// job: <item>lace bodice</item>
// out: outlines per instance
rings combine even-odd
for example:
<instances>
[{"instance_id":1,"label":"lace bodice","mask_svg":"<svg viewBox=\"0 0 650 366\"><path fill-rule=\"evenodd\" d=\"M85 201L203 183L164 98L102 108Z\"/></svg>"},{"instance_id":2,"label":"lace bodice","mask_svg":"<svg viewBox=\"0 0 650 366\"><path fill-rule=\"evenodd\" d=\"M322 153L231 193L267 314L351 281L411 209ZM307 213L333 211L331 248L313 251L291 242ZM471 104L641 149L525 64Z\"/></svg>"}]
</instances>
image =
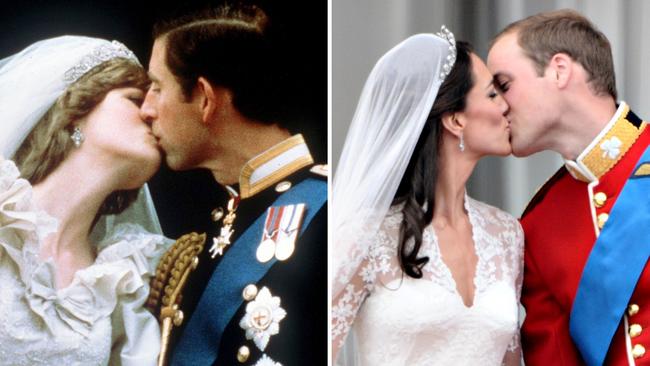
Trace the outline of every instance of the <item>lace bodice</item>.
<instances>
[{"instance_id":1,"label":"lace bodice","mask_svg":"<svg viewBox=\"0 0 650 366\"><path fill-rule=\"evenodd\" d=\"M398 207L391 208L375 236L368 241L369 249L351 281L344 285L344 290L335 296L332 310L334 347L341 347L349 330L354 327L359 364L364 365L497 365L501 364L520 365L520 353L518 323L518 306L523 273L523 233L517 220L501 210L466 197L465 204L473 230L473 238L478 261L474 279L475 295L471 306L467 307L458 293L451 272L442 259L432 224L425 229L419 257L428 256L429 260L423 269L423 279L414 279L402 273L397 258L397 239L402 217Z\"/></svg>"},{"instance_id":2,"label":"lace bodice","mask_svg":"<svg viewBox=\"0 0 650 366\"><path fill-rule=\"evenodd\" d=\"M95 263L76 272L71 284L58 290L55 285L55 266L52 260L41 261L38 256L41 240L56 228L56 220L34 207L31 198L31 187L27 181L18 178L18 171L12 161L0 159L0 313L5 316L0 325L0 364L7 365L155 365L159 350L160 332L156 318L142 307L148 293L148 282L158 260L171 241L161 236L148 233L136 224L120 224L100 242Z\"/></svg>"}]
</instances>

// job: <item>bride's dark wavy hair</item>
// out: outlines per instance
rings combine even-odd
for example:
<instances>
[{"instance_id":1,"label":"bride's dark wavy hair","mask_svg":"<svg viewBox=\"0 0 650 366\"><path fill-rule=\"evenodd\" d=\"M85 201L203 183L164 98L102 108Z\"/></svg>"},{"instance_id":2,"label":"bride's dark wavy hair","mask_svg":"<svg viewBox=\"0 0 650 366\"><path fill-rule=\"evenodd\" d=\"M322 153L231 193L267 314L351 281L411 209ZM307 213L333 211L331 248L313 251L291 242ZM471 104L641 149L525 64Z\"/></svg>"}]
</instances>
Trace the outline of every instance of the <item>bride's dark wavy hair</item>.
<instances>
[{"instance_id":1,"label":"bride's dark wavy hair","mask_svg":"<svg viewBox=\"0 0 650 366\"><path fill-rule=\"evenodd\" d=\"M402 209L403 219L400 227L398 249L398 257L401 268L409 276L415 278L422 278L422 268L428 261L429 257L418 257L425 227L432 222L435 204L434 195L436 182L438 177L438 159L442 137L442 117L446 114L465 110L467 95L474 84L470 55L472 51L471 44L459 40L456 45L457 49L457 58L451 71L442 84L417 143L404 175L400 183L392 204L404 204Z\"/></svg>"}]
</instances>

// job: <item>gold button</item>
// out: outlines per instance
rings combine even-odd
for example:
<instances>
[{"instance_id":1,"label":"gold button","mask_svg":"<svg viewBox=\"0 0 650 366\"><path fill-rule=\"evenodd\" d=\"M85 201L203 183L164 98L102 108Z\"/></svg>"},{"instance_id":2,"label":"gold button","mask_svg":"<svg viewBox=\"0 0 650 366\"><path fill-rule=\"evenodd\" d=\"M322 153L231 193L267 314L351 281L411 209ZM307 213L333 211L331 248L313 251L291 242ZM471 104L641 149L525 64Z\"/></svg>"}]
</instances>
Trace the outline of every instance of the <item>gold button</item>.
<instances>
[{"instance_id":1,"label":"gold button","mask_svg":"<svg viewBox=\"0 0 650 366\"><path fill-rule=\"evenodd\" d=\"M645 348L641 344L637 344L636 346L635 344L632 350L632 354L635 359L644 356L645 352L646 352Z\"/></svg>"},{"instance_id":2,"label":"gold button","mask_svg":"<svg viewBox=\"0 0 650 366\"><path fill-rule=\"evenodd\" d=\"M253 300L256 296L258 292L258 291L257 287L253 284L248 284L244 289L242 295L244 299L244 300L249 301Z\"/></svg>"},{"instance_id":3,"label":"gold button","mask_svg":"<svg viewBox=\"0 0 650 366\"><path fill-rule=\"evenodd\" d=\"M607 195L606 194L602 192L599 192L595 194L593 199L594 201L594 203L597 208L601 208L605 203L607 199Z\"/></svg>"},{"instance_id":4,"label":"gold button","mask_svg":"<svg viewBox=\"0 0 650 366\"><path fill-rule=\"evenodd\" d=\"M184 318L184 314L182 310L176 310L174 314L173 320L173 324L176 326L180 326L183 322Z\"/></svg>"},{"instance_id":5,"label":"gold button","mask_svg":"<svg viewBox=\"0 0 650 366\"><path fill-rule=\"evenodd\" d=\"M248 347L246 346L242 346L238 349L237 356L237 360L241 363L243 363L247 361L250 355L250 351Z\"/></svg>"},{"instance_id":6,"label":"gold button","mask_svg":"<svg viewBox=\"0 0 650 366\"><path fill-rule=\"evenodd\" d=\"M639 306L636 304L630 304L627 311L629 316L633 316L637 314L639 311Z\"/></svg>"},{"instance_id":7,"label":"gold button","mask_svg":"<svg viewBox=\"0 0 650 366\"><path fill-rule=\"evenodd\" d=\"M601 229L603 228L609 217L610 216L606 213L602 213L598 215L597 219L598 223L598 227Z\"/></svg>"},{"instance_id":8,"label":"gold button","mask_svg":"<svg viewBox=\"0 0 650 366\"><path fill-rule=\"evenodd\" d=\"M218 207L212 210L211 215L212 221L216 222L220 220L223 216L224 215L224 211L222 207Z\"/></svg>"},{"instance_id":9,"label":"gold button","mask_svg":"<svg viewBox=\"0 0 650 366\"><path fill-rule=\"evenodd\" d=\"M636 337L642 333L642 327L638 324L631 324L629 328L629 333L630 337Z\"/></svg>"},{"instance_id":10,"label":"gold button","mask_svg":"<svg viewBox=\"0 0 650 366\"><path fill-rule=\"evenodd\" d=\"M281 193L286 191L290 189L292 185L291 182L287 181L283 181L279 183L278 183L275 188L276 191Z\"/></svg>"}]
</instances>

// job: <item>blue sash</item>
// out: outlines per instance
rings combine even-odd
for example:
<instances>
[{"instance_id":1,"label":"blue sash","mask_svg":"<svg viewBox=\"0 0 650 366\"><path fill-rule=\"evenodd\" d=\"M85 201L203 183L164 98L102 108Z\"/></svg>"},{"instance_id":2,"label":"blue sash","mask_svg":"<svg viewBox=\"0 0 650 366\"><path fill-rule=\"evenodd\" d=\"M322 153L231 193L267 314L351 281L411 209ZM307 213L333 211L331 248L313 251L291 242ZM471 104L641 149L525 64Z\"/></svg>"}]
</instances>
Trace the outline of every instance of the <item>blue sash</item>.
<instances>
[{"instance_id":1,"label":"blue sash","mask_svg":"<svg viewBox=\"0 0 650 366\"><path fill-rule=\"evenodd\" d=\"M232 244L213 273L186 328L173 352L171 365L212 365L217 358L222 334L243 301L242 290L247 284L258 282L276 262L275 258L265 263L258 262L256 258L256 250L261 238L265 219L264 213ZM301 228L300 235L304 232L316 214L327 200L327 182L309 178L278 197L272 206L280 206L299 203L306 203L306 213Z\"/></svg>"},{"instance_id":2,"label":"blue sash","mask_svg":"<svg viewBox=\"0 0 650 366\"><path fill-rule=\"evenodd\" d=\"M626 308L640 276L646 265L650 254L650 231L648 227L650 220L650 176L637 176L633 173L624 186L609 215L608 219L591 251L581 277L570 317L570 333L588 366L602 365L604 361L612 339L621 321ZM640 165L650 162L650 146L641 157L633 172L636 172Z\"/></svg>"}]
</instances>

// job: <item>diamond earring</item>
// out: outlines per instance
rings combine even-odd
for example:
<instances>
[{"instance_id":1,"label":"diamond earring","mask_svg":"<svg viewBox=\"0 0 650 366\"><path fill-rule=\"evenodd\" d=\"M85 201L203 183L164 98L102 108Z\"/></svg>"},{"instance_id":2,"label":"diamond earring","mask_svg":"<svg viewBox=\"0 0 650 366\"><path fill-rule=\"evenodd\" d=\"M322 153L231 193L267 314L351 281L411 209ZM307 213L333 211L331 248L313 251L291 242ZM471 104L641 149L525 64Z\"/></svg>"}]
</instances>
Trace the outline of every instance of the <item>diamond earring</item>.
<instances>
[{"instance_id":1,"label":"diamond earring","mask_svg":"<svg viewBox=\"0 0 650 366\"><path fill-rule=\"evenodd\" d=\"M463 136L462 132L461 131L460 137L459 148L461 152L464 152L465 148Z\"/></svg>"},{"instance_id":2,"label":"diamond earring","mask_svg":"<svg viewBox=\"0 0 650 366\"><path fill-rule=\"evenodd\" d=\"M78 148L84 140L84 136L79 127L75 126L71 135L71 138L76 148L77 147Z\"/></svg>"}]
</instances>

